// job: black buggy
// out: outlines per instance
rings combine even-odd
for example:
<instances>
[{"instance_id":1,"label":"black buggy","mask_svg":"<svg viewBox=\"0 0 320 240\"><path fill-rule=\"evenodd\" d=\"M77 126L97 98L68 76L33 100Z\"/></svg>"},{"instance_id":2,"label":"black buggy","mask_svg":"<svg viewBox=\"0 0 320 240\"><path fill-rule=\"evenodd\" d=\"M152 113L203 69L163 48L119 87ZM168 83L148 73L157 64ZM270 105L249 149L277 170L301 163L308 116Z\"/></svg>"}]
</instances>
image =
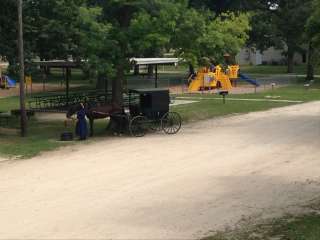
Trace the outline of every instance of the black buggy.
<instances>
[{"instance_id":1,"label":"black buggy","mask_svg":"<svg viewBox=\"0 0 320 240\"><path fill-rule=\"evenodd\" d=\"M127 110L128 114L128 129L132 136L141 137L145 135L149 131L158 131L163 130L167 134L175 134L180 130L181 126L181 117L178 113L169 111L170 97L169 90L157 89L129 89L128 108Z\"/></svg>"}]
</instances>

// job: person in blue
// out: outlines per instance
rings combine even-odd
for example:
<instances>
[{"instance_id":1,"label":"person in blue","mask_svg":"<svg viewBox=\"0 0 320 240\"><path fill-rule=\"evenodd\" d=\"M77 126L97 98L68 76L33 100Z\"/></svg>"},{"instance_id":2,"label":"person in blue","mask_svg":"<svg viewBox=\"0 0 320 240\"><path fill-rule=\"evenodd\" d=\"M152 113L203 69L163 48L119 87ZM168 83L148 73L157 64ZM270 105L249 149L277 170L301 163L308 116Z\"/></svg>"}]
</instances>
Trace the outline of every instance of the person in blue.
<instances>
[{"instance_id":1,"label":"person in blue","mask_svg":"<svg viewBox=\"0 0 320 240\"><path fill-rule=\"evenodd\" d=\"M78 120L76 126L76 135L79 136L79 140L86 140L88 133L88 131L86 117L85 107L84 107L83 103L80 103L81 108L80 109L77 113L77 118Z\"/></svg>"}]
</instances>

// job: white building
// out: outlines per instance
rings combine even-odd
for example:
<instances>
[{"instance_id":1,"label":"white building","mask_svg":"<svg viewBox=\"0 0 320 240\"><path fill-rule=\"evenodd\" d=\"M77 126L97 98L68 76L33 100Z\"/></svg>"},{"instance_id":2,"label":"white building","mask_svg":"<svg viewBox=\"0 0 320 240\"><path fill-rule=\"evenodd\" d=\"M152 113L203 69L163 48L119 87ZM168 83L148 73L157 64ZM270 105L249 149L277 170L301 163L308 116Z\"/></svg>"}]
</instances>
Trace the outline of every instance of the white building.
<instances>
[{"instance_id":1,"label":"white building","mask_svg":"<svg viewBox=\"0 0 320 240\"><path fill-rule=\"evenodd\" d=\"M265 51L261 52L260 51L255 49L256 48L246 48L242 49L238 55L236 56L236 60L238 64L243 65L259 65L263 64L267 65L278 64L285 64L287 58L283 55L282 50L275 49L273 46ZM306 63L307 58L305 54L301 55L303 54L296 53L294 57L294 63L297 64L301 64Z\"/></svg>"}]
</instances>

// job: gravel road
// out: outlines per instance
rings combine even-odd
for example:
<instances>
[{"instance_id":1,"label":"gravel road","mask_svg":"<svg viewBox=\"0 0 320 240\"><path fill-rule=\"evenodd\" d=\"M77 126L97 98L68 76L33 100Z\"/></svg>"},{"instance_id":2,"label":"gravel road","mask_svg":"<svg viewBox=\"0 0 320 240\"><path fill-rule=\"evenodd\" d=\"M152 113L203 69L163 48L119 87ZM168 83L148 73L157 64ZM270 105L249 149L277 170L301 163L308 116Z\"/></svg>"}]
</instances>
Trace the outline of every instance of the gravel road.
<instances>
[{"instance_id":1,"label":"gravel road","mask_svg":"<svg viewBox=\"0 0 320 240\"><path fill-rule=\"evenodd\" d=\"M147 136L143 138L115 137L65 148L24 161L7 161L0 163L0 239L170 239L192 239L207 235L212 230L223 229L226 225L232 226L244 217L256 216L260 218L276 216L292 211L298 206L320 195L319 174L320 168L320 101L272 110L210 120L186 125L178 135L168 136L161 133Z\"/></svg>"}]
</instances>

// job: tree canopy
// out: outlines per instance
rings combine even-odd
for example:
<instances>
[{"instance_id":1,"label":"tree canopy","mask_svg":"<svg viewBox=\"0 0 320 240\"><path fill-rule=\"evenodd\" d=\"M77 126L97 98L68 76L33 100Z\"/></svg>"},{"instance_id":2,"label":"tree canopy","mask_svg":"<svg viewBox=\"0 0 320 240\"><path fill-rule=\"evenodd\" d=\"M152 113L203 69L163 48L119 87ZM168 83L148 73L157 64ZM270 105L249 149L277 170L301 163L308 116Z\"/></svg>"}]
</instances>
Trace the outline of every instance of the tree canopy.
<instances>
[{"instance_id":1,"label":"tree canopy","mask_svg":"<svg viewBox=\"0 0 320 240\"><path fill-rule=\"evenodd\" d=\"M254 12L252 12L252 20L251 22L252 30L250 34L250 44L255 46L262 51L272 46L278 49L282 49L287 58L288 72L293 73L293 59L295 53L301 53L305 51L304 47L305 43L305 28L306 22L311 11L311 4L312 0L301 1L297 0L280 0L266 1L260 0L255 4L256 8Z\"/></svg>"}]
</instances>

